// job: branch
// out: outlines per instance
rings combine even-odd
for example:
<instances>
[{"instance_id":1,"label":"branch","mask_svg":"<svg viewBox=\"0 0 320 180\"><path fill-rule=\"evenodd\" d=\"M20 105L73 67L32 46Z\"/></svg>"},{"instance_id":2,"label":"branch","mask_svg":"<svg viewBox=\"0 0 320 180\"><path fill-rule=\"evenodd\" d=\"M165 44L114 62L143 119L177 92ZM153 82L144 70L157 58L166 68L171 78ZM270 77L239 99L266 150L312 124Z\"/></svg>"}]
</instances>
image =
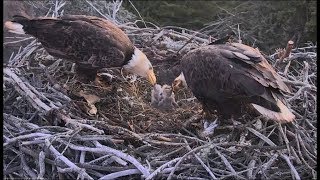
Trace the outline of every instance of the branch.
<instances>
[{"instance_id":1,"label":"branch","mask_svg":"<svg viewBox=\"0 0 320 180\"><path fill-rule=\"evenodd\" d=\"M99 180L109 180L114 179L125 176L136 174L140 174L141 172L137 169L130 169L126 170L113 173L103 176L104 177L99 178Z\"/></svg>"},{"instance_id":2,"label":"branch","mask_svg":"<svg viewBox=\"0 0 320 180\"><path fill-rule=\"evenodd\" d=\"M52 146L48 138L47 140L46 138L45 143L46 147L49 148L49 149L53 154L56 158L56 159L60 159L61 160L69 167L74 171L78 173L81 177L83 177L87 179L93 180L93 178L85 172L85 169L80 168L77 166L67 158L64 156Z\"/></svg>"}]
</instances>

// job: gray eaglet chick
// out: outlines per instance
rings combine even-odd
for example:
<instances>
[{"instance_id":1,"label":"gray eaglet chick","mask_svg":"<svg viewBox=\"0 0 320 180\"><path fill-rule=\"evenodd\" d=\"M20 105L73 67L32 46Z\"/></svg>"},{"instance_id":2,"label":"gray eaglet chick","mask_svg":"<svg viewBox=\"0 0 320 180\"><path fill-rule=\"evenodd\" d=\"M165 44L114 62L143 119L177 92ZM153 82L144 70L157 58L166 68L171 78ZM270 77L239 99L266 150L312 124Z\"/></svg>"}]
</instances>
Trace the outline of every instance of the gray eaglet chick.
<instances>
[{"instance_id":1,"label":"gray eaglet chick","mask_svg":"<svg viewBox=\"0 0 320 180\"><path fill-rule=\"evenodd\" d=\"M151 106L156 107L157 107L161 97L162 89L161 85L157 84L153 87L153 88L151 92Z\"/></svg>"},{"instance_id":2,"label":"gray eaglet chick","mask_svg":"<svg viewBox=\"0 0 320 180\"><path fill-rule=\"evenodd\" d=\"M178 105L175 100L173 91L172 87L168 85L164 85L162 86L158 84L156 84L153 89L151 93L151 105L156 108L163 110L169 110L179 106Z\"/></svg>"}]
</instances>

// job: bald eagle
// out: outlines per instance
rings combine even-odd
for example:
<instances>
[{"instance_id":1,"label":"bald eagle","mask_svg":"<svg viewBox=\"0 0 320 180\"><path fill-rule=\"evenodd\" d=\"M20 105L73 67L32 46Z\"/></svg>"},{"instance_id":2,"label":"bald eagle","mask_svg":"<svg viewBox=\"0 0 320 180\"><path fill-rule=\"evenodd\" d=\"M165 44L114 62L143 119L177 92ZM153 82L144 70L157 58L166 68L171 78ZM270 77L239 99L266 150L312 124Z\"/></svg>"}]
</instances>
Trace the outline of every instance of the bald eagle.
<instances>
[{"instance_id":1,"label":"bald eagle","mask_svg":"<svg viewBox=\"0 0 320 180\"><path fill-rule=\"evenodd\" d=\"M187 86L189 87L195 96L203 106L203 110L208 116L216 110L222 117L226 118L237 117L252 109L265 117L282 123L293 121L295 117L285 104L285 100L282 92L290 92L290 88L285 84L279 75L261 54L258 50L240 43L227 43L223 44L208 45L192 50L182 57L180 64L182 71L180 75L174 80L173 85L174 91Z\"/></svg>"},{"instance_id":2,"label":"bald eagle","mask_svg":"<svg viewBox=\"0 0 320 180\"><path fill-rule=\"evenodd\" d=\"M129 72L147 78L152 85L156 84L156 78L151 63L143 52L136 48L125 33L114 24L108 20L92 16L78 15L68 15L57 18L40 17L38 18L31 18L23 16L14 16L12 21L5 22L5 26L10 32L18 34L28 34L33 36L38 39L50 55L68 60L74 62L79 67L90 72L94 71L95 72L99 69L113 67L122 67Z\"/></svg>"}]
</instances>

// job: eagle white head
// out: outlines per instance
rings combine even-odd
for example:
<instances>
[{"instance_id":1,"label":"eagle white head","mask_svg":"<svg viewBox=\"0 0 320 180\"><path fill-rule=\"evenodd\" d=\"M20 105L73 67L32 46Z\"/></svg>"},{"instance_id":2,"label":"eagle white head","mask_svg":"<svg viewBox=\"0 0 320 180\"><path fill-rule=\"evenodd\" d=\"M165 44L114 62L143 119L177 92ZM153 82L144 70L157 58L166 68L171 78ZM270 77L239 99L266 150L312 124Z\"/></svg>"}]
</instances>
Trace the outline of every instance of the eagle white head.
<instances>
[{"instance_id":1,"label":"eagle white head","mask_svg":"<svg viewBox=\"0 0 320 180\"><path fill-rule=\"evenodd\" d=\"M142 77L147 78L149 82L153 85L157 84L156 83L156 76L155 76L151 62L150 62L144 53L137 48L135 48L134 52L131 59L128 63L122 67L129 72L136 74Z\"/></svg>"}]
</instances>

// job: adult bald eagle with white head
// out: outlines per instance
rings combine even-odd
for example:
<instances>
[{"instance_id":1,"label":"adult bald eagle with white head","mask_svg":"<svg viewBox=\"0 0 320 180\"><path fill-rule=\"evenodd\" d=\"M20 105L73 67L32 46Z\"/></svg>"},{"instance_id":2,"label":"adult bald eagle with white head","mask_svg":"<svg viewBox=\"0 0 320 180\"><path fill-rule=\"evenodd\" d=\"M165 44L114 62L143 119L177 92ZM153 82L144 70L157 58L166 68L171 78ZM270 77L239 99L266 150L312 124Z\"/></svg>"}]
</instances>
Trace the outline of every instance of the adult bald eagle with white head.
<instances>
[{"instance_id":1,"label":"adult bald eagle with white head","mask_svg":"<svg viewBox=\"0 0 320 180\"><path fill-rule=\"evenodd\" d=\"M210 120L211 115L215 113L214 110L224 118L238 117L249 111L257 112L267 118L283 123L294 121L295 116L286 105L282 92L290 92L290 88L286 85L274 69L261 54L258 50L240 43L227 43L225 44L216 44L204 46L193 50L184 55L180 63L182 72L173 82L174 91L186 86L190 88L194 95L201 103L206 114L205 119Z\"/></svg>"},{"instance_id":2,"label":"adult bald eagle with white head","mask_svg":"<svg viewBox=\"0 0 320 180\"><path fill-rule=\"evenodd\" d=\"M90 72L95 72L99 69L113 67L122 67L129 72L147 78L152 85L156 84L156 79L152 65L144 53L134 46L128 37L123 31L110 21L98 17L81 15L68 15L57 18L40 17L38 18L31 18L23 16L14 16L12 21L5 22L5 26L10 32L18 34L28 34L33 36L39 40L48 53L53 56L71 61L83 70Z\"/></svg>"}]
</instances>

